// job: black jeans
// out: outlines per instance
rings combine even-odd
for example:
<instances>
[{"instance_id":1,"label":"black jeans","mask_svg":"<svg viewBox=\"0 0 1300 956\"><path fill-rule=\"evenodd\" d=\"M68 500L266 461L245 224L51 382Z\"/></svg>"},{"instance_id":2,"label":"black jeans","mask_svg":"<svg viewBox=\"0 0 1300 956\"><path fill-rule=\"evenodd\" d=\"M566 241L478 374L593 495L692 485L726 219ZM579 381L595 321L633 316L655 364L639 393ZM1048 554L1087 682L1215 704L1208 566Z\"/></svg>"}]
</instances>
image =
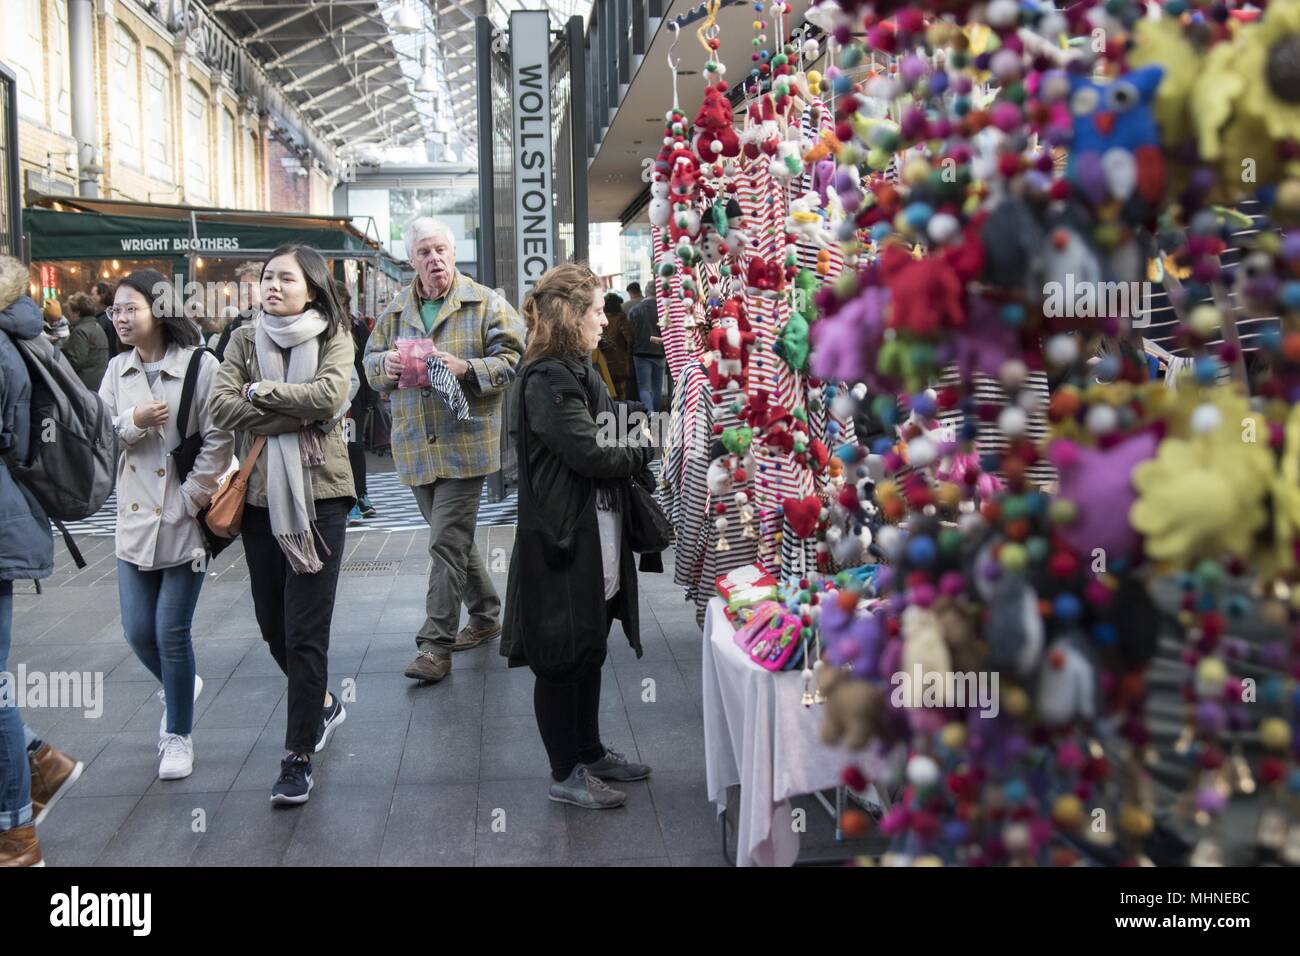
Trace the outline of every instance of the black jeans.
<instances>
[{"instance_id":1,"label":"black jeans","mask_svg":"<svg viewBox=\"0 0 1300 956\"><path fill-rule=\"evenodd\" d=\"M536 677L534 692L535 715L551 767L553 780L564 781L579 762L590 764L598 761L606 754L599 730L599 711L602 670L607 654L606 646L590 651L577 661L567 680L557 681ZM611 601L606 604L607 633L613 618Z\"/></svg>"},{"instance_id":2,"label":"black jeans","mask_svg":"<svg viewBox=\"0 0 1300 956\"><path fill-rule=\"evenodd\" d=\"M347 444L348 455L356 491L359 498L367 497L366 470L366 460L364 448L359 438ZM360 428L360 423L354 423L354 427Z\"/></svg>"},{"instance_id":3,"label":"black jeans","mask_svg":"<svg viewBox=\"0 0 1300 956\"><path fill-rule=\"evenodd\" d=\"M256 616L261 633L275 660L288 679L288 706L285 746L289 752L311 755L319 735L328 677L328 649L337 582L343 555L350 498L333 498L315 502L318 555L324 566L315 574L294 574L271 531L268 509L248 505L245 509L241 530Z\"/></svg>"}]
</instances>

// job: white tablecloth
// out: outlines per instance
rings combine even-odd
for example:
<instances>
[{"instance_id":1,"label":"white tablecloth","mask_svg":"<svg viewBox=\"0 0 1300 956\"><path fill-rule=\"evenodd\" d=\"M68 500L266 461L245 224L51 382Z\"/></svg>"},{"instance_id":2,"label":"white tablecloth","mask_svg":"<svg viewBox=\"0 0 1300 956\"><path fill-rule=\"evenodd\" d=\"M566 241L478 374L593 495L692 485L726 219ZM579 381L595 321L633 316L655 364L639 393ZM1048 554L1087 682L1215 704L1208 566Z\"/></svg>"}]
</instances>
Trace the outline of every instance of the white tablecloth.
<instances>
[{"instance_id":1,"label":"white tablecloth","mask_svg":"<svg viewBox=\"0 0 1300 956\"><path fill-rule=\"evenodd\" d=\"M790 866L798 857L799 837L793 826L789 799L837 786L842 768L853 759L846 749L822 745L819 735L822 706L802 706L803 680L799 671L770 673L752 662L734 642L734 628L725 615L723 599L716 597L708 604L704 625L703 682L703 714L708 795L721 813L727 809L727 787L740 784L740 799L734 815L738 832L737 864L741 866Z\"/></svg>"}]
</instances>

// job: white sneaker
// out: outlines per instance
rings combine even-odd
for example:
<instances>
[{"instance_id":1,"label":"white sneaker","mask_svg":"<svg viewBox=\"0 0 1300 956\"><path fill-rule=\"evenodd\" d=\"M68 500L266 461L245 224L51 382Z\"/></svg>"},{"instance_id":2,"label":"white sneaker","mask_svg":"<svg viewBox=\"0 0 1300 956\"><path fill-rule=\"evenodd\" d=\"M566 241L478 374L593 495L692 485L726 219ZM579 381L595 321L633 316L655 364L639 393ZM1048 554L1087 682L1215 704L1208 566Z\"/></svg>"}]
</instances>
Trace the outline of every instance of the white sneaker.
<instances>
[{"instance_id":1,"label":"white sneaker","mask_svg":"<svg viewBox=\"0 0 1300 956\"><path fill-rule=\"evenodd\" d=\"M163 713L160 723L160 741L167 736L167 719L165 691L160 689L157 693L158 698L163 708ZM203 688L203 679L196 674L195 677L193 698L196 703Z\"/></svg>"},{"instance_id":2,"label":"white sneaker","mask_svg":"<svg viewBox=\"0 0 1300 956\"><path fill-rule=\"evenodd\" d=\"M186 735L168 734L159 742L159 750L161 757L158 777L162 780L180 780L192 775L194 759L192 736Z\"/></svg>"}]
</instances>

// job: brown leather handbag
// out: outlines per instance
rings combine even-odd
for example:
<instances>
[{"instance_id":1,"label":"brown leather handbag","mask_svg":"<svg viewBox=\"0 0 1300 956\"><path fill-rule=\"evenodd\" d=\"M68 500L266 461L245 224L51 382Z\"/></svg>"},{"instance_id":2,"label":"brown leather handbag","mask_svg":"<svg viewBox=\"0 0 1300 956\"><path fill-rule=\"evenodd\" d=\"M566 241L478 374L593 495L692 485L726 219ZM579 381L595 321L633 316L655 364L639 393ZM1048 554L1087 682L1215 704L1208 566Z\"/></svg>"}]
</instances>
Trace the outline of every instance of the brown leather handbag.
<instances>
[{"instance_id":1,"label":"brown leather handbag","mask_svg":"<svg viewBox=\"0 0 1300 956\"><path fill-rule=\"evenodd\" d=\"M256 462L266 443L266 436L257 436L239 470L224 481L212 497L209 504L199 516L213 534L223 538L233 538L239 535L245 505L248 482Z\"/></svg>"}]
</instances>

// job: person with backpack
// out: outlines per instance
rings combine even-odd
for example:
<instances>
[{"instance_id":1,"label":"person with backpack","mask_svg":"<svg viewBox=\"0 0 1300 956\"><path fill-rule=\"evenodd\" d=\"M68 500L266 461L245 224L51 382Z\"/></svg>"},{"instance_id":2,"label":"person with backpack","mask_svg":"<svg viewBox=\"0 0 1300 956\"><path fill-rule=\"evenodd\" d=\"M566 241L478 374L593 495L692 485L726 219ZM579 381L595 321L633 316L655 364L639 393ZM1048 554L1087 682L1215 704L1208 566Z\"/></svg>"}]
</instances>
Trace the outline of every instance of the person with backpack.
<instances>
[{"instance_id":1,"label":"person with backpack","mask_svg":"<svg viewBox=\"0 0 1300 956\"><path fill-rule=\"evenodd\" d=\"M354 357L351 331L324 258L310 247L290 243L275 250L264 264L261 282L262 311L232 335L212 398L212 415L219 425L237 432L241 462L253 458L241 528L255 611L262 637L288 681L285 755L270 799L274 806L305 804L314 785L312 760L347 717L341 700L327 690L330 631L349 512L355 502L355 489L341 421L348 402Z\"/></svg>"},{"instance_id":2,"label":"person with backpack","mask_svg":"<svg viewBox=\"0 0 1300 956\"><path fill-rule=\"evenodd\" d=\"M519 468L518 531L510 565L501 653L512 667L527 665L535 673L534 710L552 771L548 799L592 810L622 806L627 795L606 783L642 780L650 775L651 767L628 759L603 744L598 726L602 673L611 623L617 618L638 658L641 654L636 563L624 525L629 499L628 482L647 466L654 450L647 431L643 441L603 442L598 436L597 418L615 415L615 406L589 359L605 326L604 300L598 279L582 265L564 264L546 272L524 299L522 310L529 334L519 378L515 423Z\"/></svg>"},{"instance_id":3,"label":"person with backpack","mask_svg":"<svg viewBox=\"0 0 1300 956\"><path fill-rule=\"evenodd\" d=\"M15 476L15 467L30 460L33 442L39 441L39 432L33 432L31 403L33 383L20 347L45 346L50 362L58 359L42 336L42 312L28 294L28 269L21 261L0 255L0 867L44 866L35 827L81 774L84 765L35 737L23 722L10 688L14 580L44 580L54 571L51 527L41 503Z\"/></svg>"},{"instance_id":4,"label":"person with backpack","mask_svg":"<svg viewBox=\"0 0 1300 956\"><path fill-rule=\"evenodd\" d=\"M233 435L214 424L208 404L220 364L210 352L198 349L198 330L186 316L172 314L170 283L157 271L140 269L119 282L110 312L117 334L126 350L109 361L100 389L122 446L117 472L116 547L119 595L124 633L135 655L163 686L159 693L163 708L159 744L161 781L183 779L194 771L193 714L203 682L196 673L190 626L206 572L206 544L197 516L216 491L231 462ZM196 430L203 439L187 475L173 453ZM192 363L198 363L189 421L179 420L184 384Z\"/></svg>"}]
</instances>

